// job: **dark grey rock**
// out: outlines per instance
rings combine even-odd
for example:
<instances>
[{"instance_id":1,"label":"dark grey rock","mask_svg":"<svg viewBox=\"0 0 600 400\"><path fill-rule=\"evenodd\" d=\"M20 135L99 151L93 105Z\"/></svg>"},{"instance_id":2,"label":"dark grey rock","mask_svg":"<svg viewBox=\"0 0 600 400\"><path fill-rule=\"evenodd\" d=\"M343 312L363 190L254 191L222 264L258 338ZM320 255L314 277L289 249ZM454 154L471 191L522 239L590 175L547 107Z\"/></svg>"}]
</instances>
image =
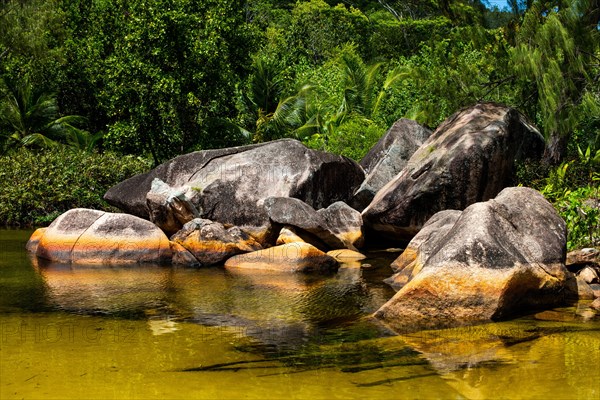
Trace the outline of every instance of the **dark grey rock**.
<instances>
[{"instance_id":1,"label":"dark grey rock","mask_svg":"<svg viewBox=\"0 0 600 400\"><path fill-rule=\"evenodd\" d=\"M326 207L337 201L347 201L364 179L364 173L357 163L344 157L309 149L296 140L284 139L277 141L256 145L217 150L200 151L175 158L147 173L133 177L111 188L105 195L105 200L127 212L149 219L149 214L146 204L146 195L150 190L153 179L158 178L175 189L186 187L190 189L184 194L201 213L202 218L228 225L238 226L265 244L274 243L278 232L271 224L262 202L269 197L295 197L317 209Z\"/></svg>"},{"instance_id":2,"label":"dark grey rock","mask_svg":"<svg viewBox=\"0 0 600 400\"><path fill-rule=\"evenodd\" d=\"M362 229L363 225L362 216L359 212L340 200L323 209L316 211L323 219L328 230L344 243L344 246L349 249L353 249L362 247L364 243L364 238Z\"/></svg>"},{"instance_id":3,"label":"dark grey rock","mask_svg":"<svg viewBox=\"0 0 600 400\"><path fill-rule=\"evenodd\" d=\"M252 237L237 227L233 227L226 229L222 224L208 220L197 218L185 224L181 230L171 237L171 241L180 245L192 254L202 267L221 263L232 256L243 253L256 251L262 249L259 243L255 241Z\"/></svg>"},{"instance_id":4,"label":"dark grey rock","mask_svg":"<svg viewBox=\"0 0 600 400\"><path fill-rule=\"evenodd\" d=\"M365 156L360 163L366 174L365 180L357 190L351 204L355 208L361 211L370 203L377 192L397 175L407 164L409 159L419 148L431 134L430 130L420 125L415 121L402 118L394 123L387 132Z\"/></svg>"},{"instance_id":5,"label":"dark grey rock","mask_svg":"<svg viewBox=\"0 0 600 400\"><path fill-rule=\"evenodd\" d=\"M336 202L326 208L315 211L312 207L298 199L286 197L273 197L265 200L264 205L271 221L279 225L290 226L294 228L294 233L307 242L322 250L347 248L354 250L363 244L364 240L362 233L362 218L359 212L342 202ZM321 245L325 244L327 248Z\"/></svg>"},{"instance_id":6,"label":"dark grey rock","mask_svg":"<svg viewBox=\"0 0 600 400\"><path fill-rule=\"evenodd\" d=\"M270 219L277 224L291 226L295 228L295 232L307 242L316 245L310 238L299 233L299 229L313 235L330 248L337 249L345 247L344 243L328 229L325 219L310 206L299 199L286 197L272 197L264 200L264 206Z\"/></svg>"},{"instance_id":7,"label":"dark grey rock","mask_svg":"<svg viewBox=\"0 0 600 400\"><path fill-rule=\"evenodd\" d=\"M427 220L437 212L447 209L463 210L471 204L493 198L504 188L511 184L515 170L515 161L530 157L535 158L541 157L544 149L544 138L517 110L495 104L485 103L470 107L458 112L445 121L413 155L406 166L395 178L379 191L371 203L363 212L365 224L380 234L399 240L408 240L416 234Z\"/></svg>"}]
</instances>

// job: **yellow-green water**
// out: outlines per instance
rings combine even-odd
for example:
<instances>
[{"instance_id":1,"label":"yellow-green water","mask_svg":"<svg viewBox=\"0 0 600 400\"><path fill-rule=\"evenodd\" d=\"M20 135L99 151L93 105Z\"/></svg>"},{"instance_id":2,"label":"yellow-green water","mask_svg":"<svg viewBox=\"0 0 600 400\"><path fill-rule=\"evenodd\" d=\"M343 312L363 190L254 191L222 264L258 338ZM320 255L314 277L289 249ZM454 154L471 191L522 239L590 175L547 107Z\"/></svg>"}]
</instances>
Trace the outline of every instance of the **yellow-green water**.
<instances>
[{"instance_id":1,"label":"yellow-green water","mask_svg":"<svg viewBox=\"0 0 600 400\"><path fill-rule=\"evenodd\" d=\"M553 310L506 322L393 336L367 317L394 293L380 281L390 273L385 260L368 260L378 268L368 271L346 266L334 275L321 278L293 275L229 273L218 268L200 270L154 266L136 267L73 267L66 265L41 265L29 259L23 248L30 231L0 231L0 399L43 398L235 399L426 398L462 399L531 398L600 399L600 320L582 303L575 307Z\"/></svg>"}]
</instances>

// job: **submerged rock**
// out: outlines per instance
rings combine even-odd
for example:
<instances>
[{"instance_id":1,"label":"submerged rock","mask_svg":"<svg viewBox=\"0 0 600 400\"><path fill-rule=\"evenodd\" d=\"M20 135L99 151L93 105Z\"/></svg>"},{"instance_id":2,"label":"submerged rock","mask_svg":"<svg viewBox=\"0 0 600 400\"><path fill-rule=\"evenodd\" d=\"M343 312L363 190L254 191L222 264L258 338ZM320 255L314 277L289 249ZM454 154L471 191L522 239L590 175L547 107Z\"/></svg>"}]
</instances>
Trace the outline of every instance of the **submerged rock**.
<instances>
[{"instance_id":1,"label":"submerged rock","mask_svg":"<svg viewBox=\"0 0 600 400\"><path fill-rule=\"evenodd\" d=\"M135 263L141 262L162 263L171 261L171 251L168 238L161 230L149 221L127 214L118 214L86 209L74 209L68 211L60 216L44 231L40 234L31 236L34 241L39 236L39 242L34 252L38 257L52 261L92 264Z\"/></svg>"},{"instance_id":2,"label":"submerged rock","mask_svg":"<svg viewBox=\"0 0 600 400\"><path fill-rule=\"evenodd\" d=\"M551 307L563 304L568 300L568 281L573 277L564 266L566 251L566 234L565 223L552 206L535 190L527 188L506 188L494 199L487 202L473 204L463 211L451 227L443 226L446 233L430 235L416 250L415 260L423 260L420 269L396 295L376 312L375 316L399 331L414 326L427 327L448 326L479 321L502 319L532 309ZM420 254L426 243L429 254ZM451 221L456 216L447 214Z\"/></svg>"},{"instance_id":3,"label":"submerged rock","mask_svg":"<svg viewBox=\"0 0 600 400\"><path fill-rule=\"evenodd\" d=\"M351 203L354 208L362 211L372 200L377 192L397 175L407 164L410 158L431 134L430 130L420 125L415 121L402 118L394 123L386 133L366 155L360 162L366 174L365 180L357 190Z\"/></svg>"},{"instance_id":4,"label":"submerged rock","mask_svg":"<svg viewBox=\"0 0 600 400\"><path fill-rule=\"evenodd\" d=\"M338 264L336 260L308 243L292 243L231 257L225 263L225 268L235 268L265 270L269 270L285 272L329 272L337 270Z\"/></svg>"},{"instance_id":5,"label":"submerged rock","mask_svg":"<svg viewBox=\"0 0 600 400\"><path fill-rule=\"evenodd\" d=\"M216 150L205 150L177 157L144 174L133 177L109 189L104 197L107 202L125 211L143 218L149 218L146 198L154 179L158 178L176 190L189 188L184 194L200 212L202 218L228 225L238 226L255 237L263 244L274 243L278 230L273 228L263 204L267 197L292 197L300 199L315 209L324 208L337 201L347 201L364 179L364 173L357 163L344 157L309 149L296 140L283 139L277 141L255 145Z\"/></svg>"},{"instance_id":6,"label":"submerged rock","mask_svg":"<svg viewBox=\"0 0 600 400\"><path fill-rule=\"evenodd\" d=\"M446 120L411 157L406 166L396 177L380 190L363 213L365 224L380 234L399 240L407 240L416 235L426 221L437 212L447 209L463 210L471 204L493 198L512 181L515 169L515 161L530 157L540 157L544 148L544 138L517 110L494 104L486 103L473 106L458 112Z\"/></svg>"},{"instance_id":7,"label":"submerged rock","mask_svg":"<svg viewBox=\"0 0 600 400\"><path fill-rule=\"evenodd\" d=\"M342 249L338 250L333 250L326 253L335 259L340 262L344 262L357 261L362 260L366 258L366 256L356 251L351 250L347 249Z\"/></svg>"},{"instance_id":8,"label":"submerged rock","mask_svg":"<svg viewBox=\"0 0 600 400\"><path fill-rule=\"evenodd\" d=\"M203 266L218 264L235 255L262 249L261 245L249 235L241 230L237 227L232 227L227 229L220 223L198 218L186 223L181 230L171 237L171 241L179 244L193 255L196 260Z\"/></svg>"}]
</instances>

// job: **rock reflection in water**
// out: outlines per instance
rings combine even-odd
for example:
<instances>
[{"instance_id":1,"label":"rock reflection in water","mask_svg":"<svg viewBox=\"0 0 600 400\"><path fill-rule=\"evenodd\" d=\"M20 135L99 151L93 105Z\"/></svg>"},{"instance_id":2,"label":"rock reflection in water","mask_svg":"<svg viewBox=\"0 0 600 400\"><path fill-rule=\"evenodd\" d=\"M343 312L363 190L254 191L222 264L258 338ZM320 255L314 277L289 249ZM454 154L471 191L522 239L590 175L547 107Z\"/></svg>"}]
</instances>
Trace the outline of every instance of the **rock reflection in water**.
<instances>
[{"instance_id":1,"label":"rock reflection in water","mask_svg":"<svg viewBox=\"0 0 600 400\"><path fill-rule=\"evenodd\" d=\"M544 320L523 318L519 320L432 331L425 331L402 335L391 340L401 340L415 350L458 392L467 398L478 399L495 398L498 393L504 393L506 398L521 397L531 391L530 382L545 377L548 383L536 388L536 398L588 398L591 388L597 387L596 396L600 391L597 384L598 372L590 374L587 366L570 363L569 359L581 359L600 360L600 347L597 342L600 337L600 319L591 320L582 326L583 318L573 319L571 324L565 322L565 310L557 313L561 319L553 321L546 314ZM564 364L569 373L557 376L553 367ZM521 371L517 380L508 371L516 369Z\"/></svg>"},{"instance_id":2,"label":"rock reflection in water","mask_svg":"<svg viewBox=\"0 0 600 400\"><path fill-rule=\"evenodd\" d=\"M222 326L254 339L258 348L289 350L319 341L328 329L339 329L340 324L350 325L377 309L392 294L377 285L372 286L362 278L361 269L351 265L342 266L336 274L325 276L241 270L227 271L220 268L190 269L149 265L125 266L92 266L60 264L34 259L32 263L44 280L47 291L47 301L50 306L71 312L86 314L105 314L119 317L148 319L150 330L157 335L176 331L178 321L190 321L209 326Z\"/></svg>"},{"instance_id":3,"label":"rock reflection in water","mask_svg":"<svg viewBox=\"0 0 600 400\"><path fill-rule=\"evenodd\" d=\"M145 315L146 311L159 307L164 307L170 303L169 292L169 283L172 270L164 267L149 265L119 266L75 265L51 262L33 257L32 264L42 277L47 289L46 297L49 305L66 311L87 314L111 314L127 317L140 317Z\"/></svg>"}]
</instances>

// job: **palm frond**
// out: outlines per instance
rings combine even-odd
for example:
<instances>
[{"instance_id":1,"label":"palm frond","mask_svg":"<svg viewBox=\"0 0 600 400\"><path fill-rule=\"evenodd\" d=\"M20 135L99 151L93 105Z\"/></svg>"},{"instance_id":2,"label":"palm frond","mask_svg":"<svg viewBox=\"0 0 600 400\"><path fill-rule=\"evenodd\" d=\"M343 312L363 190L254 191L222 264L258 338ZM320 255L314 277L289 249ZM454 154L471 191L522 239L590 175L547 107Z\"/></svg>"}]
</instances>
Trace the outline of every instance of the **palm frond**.
<instances>
[{"instance_id":1,"label":"palm frond","mask_svg":"<svg viewBox=\"0 0 600 400\"><path fill-rule=\"evenodd\" d=\"M42 134L38 133L34 133L27 135L21 139L21 145L25 147L33 147L50 148L58 145L59 143L53 140Z\"/></svg>"},{"instance_id":2,"label":"palm frond","mask_svg":"<svg viewBox=\"0 0 600 400\"><path fill-rule=\"evenodd\" d=\"M410 68L401 65L395 68L389 72L383 84L382 88L377 95L371 109L371 117L377 114L383 100L387 94L388 90L393 87L404 79L410 78L414 74Z\"/></svg>"}]
</instances>

